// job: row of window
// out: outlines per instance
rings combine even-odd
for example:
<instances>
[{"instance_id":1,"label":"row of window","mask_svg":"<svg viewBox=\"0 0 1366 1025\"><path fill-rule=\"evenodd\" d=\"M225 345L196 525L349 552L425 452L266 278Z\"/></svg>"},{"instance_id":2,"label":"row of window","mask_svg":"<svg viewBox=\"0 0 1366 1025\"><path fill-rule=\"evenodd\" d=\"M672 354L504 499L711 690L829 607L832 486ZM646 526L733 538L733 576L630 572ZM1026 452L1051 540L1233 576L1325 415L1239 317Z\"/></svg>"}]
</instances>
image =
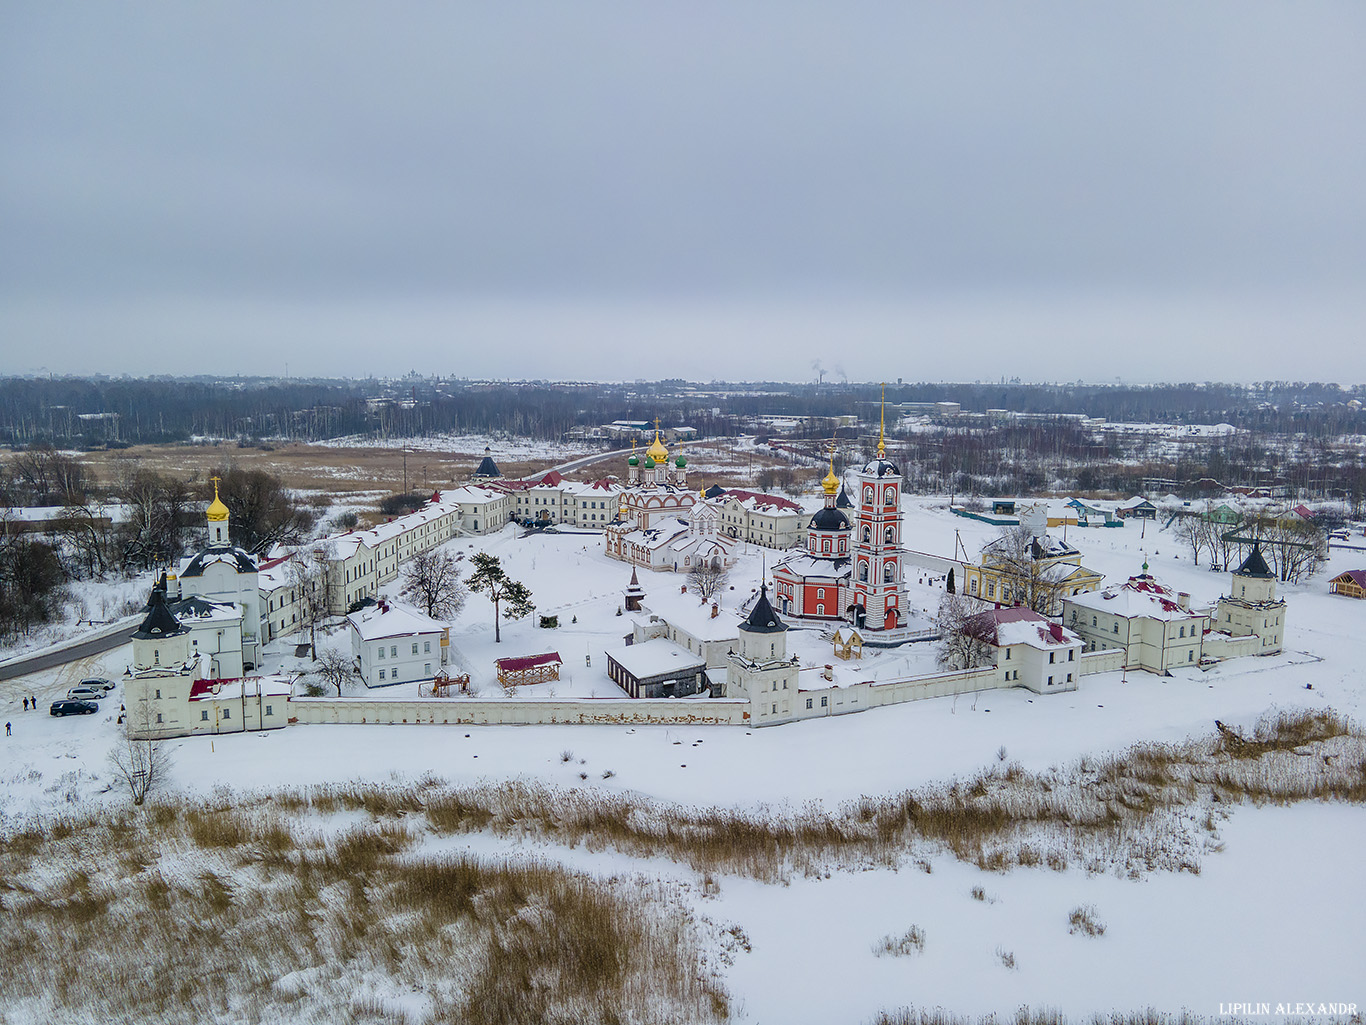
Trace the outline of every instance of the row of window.
<instances>
[{"instance_id":1,"label":"row of window","mask_svg":"<svg viewBox=\"0 0 1366 1025\"><path fill-rule=\"evenodd\" d=\"M431 640L422 641L422 652L429 655L431 651ZM377 659L382 660L385 658L385 646L380 644L377 648ZM389 658L397 658L398 645L389 645ZM411 654L415 655L419 654L419 643L415 641L411 644Z\"/></svg>"},{"instance_id":2,"label":"row of window","mask_svg":"<svg viewBox=\"0 0 1366 1025\"><path fill-rule=\"evenodd\" d=\"M231 707L224 707L221 711L221 720L231 720ZM267 703L264 707L264 716L268 717L273 716L273 706ZM201 721L209 721L209 709L201 709ZM162 718L159 713L157 717L157 722L161 722Z\"/></svg>"},{"instance_id":3,"label":"row of window","mask_svg":"<svg viewBox=\"0 0 1366 1025\"><path fill-rule=\"evenodd\" d=\"M378 680L383 681L390 679L397 681L399 678L399 671L396 667L390 676L386 676L386 669L381 667L378 671ZM423 670L424 677L430 677L432 674L432 663L425 663Z\"/></svg>"}]
</instances>

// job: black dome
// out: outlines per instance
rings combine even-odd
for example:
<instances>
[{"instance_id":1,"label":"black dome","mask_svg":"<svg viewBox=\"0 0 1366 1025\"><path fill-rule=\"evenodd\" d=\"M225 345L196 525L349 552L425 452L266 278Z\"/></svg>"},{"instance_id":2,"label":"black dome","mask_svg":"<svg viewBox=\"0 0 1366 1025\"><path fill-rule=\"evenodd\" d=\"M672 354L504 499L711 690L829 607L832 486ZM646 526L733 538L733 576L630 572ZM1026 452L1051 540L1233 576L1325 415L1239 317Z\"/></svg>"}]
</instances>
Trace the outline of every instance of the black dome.
<instances>
[{"instance_id":1,"label":"black dome","mask_svg":"<svg viewBox=\"0 0 1366 1025\"><path fill-rule=\"evenodd\" d=\"M896 465L884 457L872 460L864 466L863 473L881 477L889 475L899 475L899 470Z\"/></svg>"},{"instance_id":2,"label":"black dome","mask_svg":"<svg viewBox=\"0 0 1366 1025\"><path fill-rule=\"evenodd\" d=\"M749 632L770 633L785 631L788 627L780 621L767 598L766 585L761 587L761 593L751 613L740 628Z\"/></svg>"},{"instance_id":3,"label":"black dome","mask_svg":"<svg viewBox=\"0 0 1366 1025\"><path fill-rule=\"evenodd\" d=\"M164 592L154 588L148 604L148 613L139 627L132 636L137 639L160 639L166 637L177 636L188 632L188 628L180 624L168 607Z\"/></svg>"},{"instance_id":4,"label":"black dome","mask_svg":"<svg viewBox=\"0 0 1366 1025\"><path fill-rule=\"evenodd\" d=\"M848 516L840 509L835 507L825 507L816 512L809 523L809 529L827 531L847 529L851 526Z\"/></svg>"},{"instance_id":5,"label":"black dome","mask_svg":"<svg viewBox=\"0 0 1366 1025\"><path fill-rule=\"evenodd\" d=\"M232 562L238 573L250 573L257 572L258 568L252 557L240 547L214 547L198 553L179 575L183 578L201 576L208 565L218 562Z\"/></svg>"}]
</instances>

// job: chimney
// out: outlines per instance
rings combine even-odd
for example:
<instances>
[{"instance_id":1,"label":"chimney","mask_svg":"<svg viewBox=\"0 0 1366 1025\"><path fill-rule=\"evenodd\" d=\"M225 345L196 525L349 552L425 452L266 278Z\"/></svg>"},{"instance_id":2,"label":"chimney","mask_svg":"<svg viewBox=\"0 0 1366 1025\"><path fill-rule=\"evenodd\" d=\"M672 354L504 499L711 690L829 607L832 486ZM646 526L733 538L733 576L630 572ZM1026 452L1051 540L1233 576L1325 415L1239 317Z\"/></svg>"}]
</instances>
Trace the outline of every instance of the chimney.
<instances>
[{"instance_id":1,"label":"chimney","mask_svg":"<svg viewBox=\"0 0 1366 1025\"><path fill-rule=\"evenodd\" d=\"M711 606L711 610L710 617L714 619L718 617L719 613L719 606L717 602L713 602Z\"/></svg>"},{"instance_id":2,"label":"chimney","mask_svg":"<svg viewBox=\"0 0 1366 1025\"><path fill-rule=\"evenodd\" d=\"M825 664L822 675L826 681L833 681L833 664Z\"/></svg>"},{"instance_id":3,"label":"chimney","mask_svg":"<svg viewBox=\"0 0 1366 1025\"><path fill-rule=\"evenodd\" d=\"M1178 592L1177 601L1178 607L1183 610L1189 611L1190 607L1190 594L1187 592Z\"/></svg>"},{"instance_id":4,"label":"chimney","mask_svg":"<svg viewBox=\"0 0 1366 1025\"><path fill-rule=\"evenodd\" d=\"M1063 629L1061 625L1056 623L1050 623L1049 626L1050 633L1053 640L1060 643L1064 641L1063 633Z\"/></svg>"}]
</instances>

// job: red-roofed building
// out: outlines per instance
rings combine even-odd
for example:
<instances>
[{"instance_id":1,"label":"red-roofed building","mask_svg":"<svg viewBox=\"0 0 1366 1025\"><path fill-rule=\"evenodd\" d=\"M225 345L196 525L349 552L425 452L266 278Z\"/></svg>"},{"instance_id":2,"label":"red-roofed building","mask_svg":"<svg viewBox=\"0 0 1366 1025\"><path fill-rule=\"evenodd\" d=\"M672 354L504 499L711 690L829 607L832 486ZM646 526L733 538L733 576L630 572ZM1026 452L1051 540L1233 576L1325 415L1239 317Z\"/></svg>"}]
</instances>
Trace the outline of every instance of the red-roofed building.
<instances>
[{"instance_id":1,"label":"red-roofed building","mask_svg":"<svg viewBox=\"0 0 1366 1025\"><path fill-rule=\"evenodd\" d=\"M1081 672L1080 658L1086 644L1079 635L1025 607L989 609L972 617L964 624L964 632L988 648L1003 681L1042 694L1076 690Z\"/></svg>"}]
</instances>

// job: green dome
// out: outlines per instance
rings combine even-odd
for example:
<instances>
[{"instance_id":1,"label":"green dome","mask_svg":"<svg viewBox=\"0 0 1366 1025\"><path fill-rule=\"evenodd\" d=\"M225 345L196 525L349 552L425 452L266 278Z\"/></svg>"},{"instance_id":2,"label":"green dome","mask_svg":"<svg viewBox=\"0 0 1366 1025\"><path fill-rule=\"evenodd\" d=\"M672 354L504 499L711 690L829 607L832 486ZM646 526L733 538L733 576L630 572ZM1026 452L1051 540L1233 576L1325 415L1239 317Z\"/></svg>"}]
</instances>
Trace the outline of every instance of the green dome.
<instances>
[{"instance_id":1,"label":"green dome","mask_svg":"<svg viewBox=\"0 0 1366 1025\"><path fill-rule=\"evenodd\" d=\"M654 460L648 456L647 456L644 464L646 469L652 468L656 465Z\"/></svg>"},{"instance_id":2,"label":"green dome","mask_svg":"<svg viewBox=\"0 0 1366 1025\"><path fill-rule=\"evenodd\" d=\"M687 464L684 456L679 455L676 460L675 466L680 469L685 468Z\"/></svg>"},{"instance_id":3,"label":"green dome","mask_svg":"<svg viewBox=\"0 0 1366 1025\"><path fill-rule=\"evenodd\" d=\"M634 453L628 459L628 464L632 466L636 466L640 464L638 458Z\"/></svg>"}]
</instances>

